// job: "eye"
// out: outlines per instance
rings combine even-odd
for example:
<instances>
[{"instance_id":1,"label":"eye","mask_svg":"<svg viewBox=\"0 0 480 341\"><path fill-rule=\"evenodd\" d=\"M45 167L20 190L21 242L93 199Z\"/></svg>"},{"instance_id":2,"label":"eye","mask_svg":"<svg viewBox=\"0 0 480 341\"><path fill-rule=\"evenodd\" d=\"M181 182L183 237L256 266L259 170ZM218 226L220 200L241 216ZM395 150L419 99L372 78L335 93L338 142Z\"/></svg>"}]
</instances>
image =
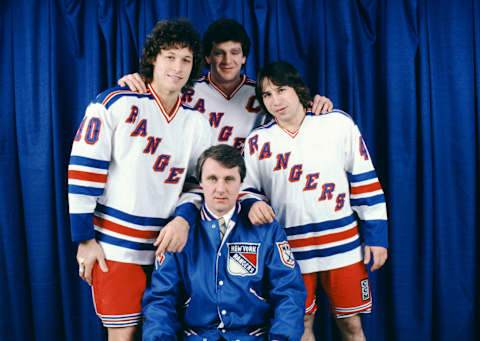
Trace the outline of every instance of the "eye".
<instances>
[{"instance_id":1,"label":"eye","mask_svg":"<svg viewBox=\"0 0 480 341\"><path fill-rule=\"evenodd\" d=\"M263 93L262 96L262 98L268 98L270 95L270 93Z\"/></svg>"}]
</instances>

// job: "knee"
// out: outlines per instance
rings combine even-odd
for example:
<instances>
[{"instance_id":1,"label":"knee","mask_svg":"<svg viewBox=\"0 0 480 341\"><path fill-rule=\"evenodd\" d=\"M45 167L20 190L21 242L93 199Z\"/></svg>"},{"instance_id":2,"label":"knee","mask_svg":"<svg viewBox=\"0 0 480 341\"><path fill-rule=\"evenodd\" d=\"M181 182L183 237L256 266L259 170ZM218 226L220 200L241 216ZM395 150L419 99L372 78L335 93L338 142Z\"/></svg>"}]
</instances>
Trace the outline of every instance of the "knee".
<instances>
[{"instance_id":1,"label":"knee","mask_svg":"<svg viewBox=\"0 0 480 341\"><path fill-rule=\"evenodd\" d=\"M338 325L342 332L348 335L354 336L357 335L363 335L363 331L360 317L358 316L352 316L354 317L347 318L343 318L337 319L337 321Z\"/></svg>"}]
</instances>

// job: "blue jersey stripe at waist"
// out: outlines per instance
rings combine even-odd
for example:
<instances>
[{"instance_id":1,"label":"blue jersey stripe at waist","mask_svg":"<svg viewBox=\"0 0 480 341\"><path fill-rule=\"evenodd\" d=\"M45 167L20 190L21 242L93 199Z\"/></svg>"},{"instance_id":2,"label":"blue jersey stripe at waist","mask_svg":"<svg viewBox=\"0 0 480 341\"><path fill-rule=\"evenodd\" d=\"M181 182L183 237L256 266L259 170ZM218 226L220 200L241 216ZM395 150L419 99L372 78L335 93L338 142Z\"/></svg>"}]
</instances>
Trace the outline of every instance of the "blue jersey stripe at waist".
<instances>
[{"instance_id":1,"label":"blue jersey stripe at waist","mask_svg":"<svg viewBox=\"0 0 480 341\"><path fill-rule=\"evenodd\" d=\"M314 232L319 232L327 230L346 226L356 221L356 220L353 214L352 215L338 219L325 221L318 223L306 224L304 225L287 227L285 230L287 236L291 236Z\"/></svg>"},{"instance_id":2,"label":"blue jersey stripe at waist","mask_svg":"<svg viewBox=\"0 0 480 341\"><path fill-rule=\"evenodd\" d=\"M124 221L130 223L143 226L163 226L173 219L171 218L147 217L142 216L138 216L127 213L120 210L97 203L95 211L105 214L110 216Z\"/></svg>"},{"instance_id":3,"label":"blue jersey stripe at waist","mask_svg":"<svg viewBox=\"0 0 480 341\"><path fill-rule=\"evenodd\" d=\"M95 231L96 240L106 243L126 248L135 250L144 251L153 251L157 248L151 243L143 243L122 239L118 238L99 232L100 231Z\"/></svg>"}]
</instances>

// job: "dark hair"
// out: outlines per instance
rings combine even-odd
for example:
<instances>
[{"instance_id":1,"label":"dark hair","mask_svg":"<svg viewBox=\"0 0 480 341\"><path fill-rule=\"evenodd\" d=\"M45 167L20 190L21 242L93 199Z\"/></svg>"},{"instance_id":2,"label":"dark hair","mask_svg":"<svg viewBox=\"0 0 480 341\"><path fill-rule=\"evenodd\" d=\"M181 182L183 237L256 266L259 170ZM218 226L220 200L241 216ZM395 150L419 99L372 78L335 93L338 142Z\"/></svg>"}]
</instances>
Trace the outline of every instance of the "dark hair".
<instances>
[{"instance_id":1,"label":"dark hair","mask_svg":"<svg viewBox=\"0 0 480 341\"><path fill-rule=\"evenodd\" d=\"M211 24L209 26L203 36L202 44L204 56L209 56L213 47L213 43L221 43L229 41L239 42L242 47L242 52L245 57L248 57L251 42L244 27L236 21L232 19L223 18L217 20Z\"/></svg>"},{"instance_id":2,"label":"dark hair","mask_svg":"<svg viewBox=\"0 0 480 341\"><path fill-rule=\"evenodd\" d=\"M193 80L199 78L201 74L203 65L203 59L201 51L200 36L188 19L179 18L181 19L167 20L159 21L155 26L150 34L145 41L142 52L142 56L140 62L140 73L147 82L151 82L153 79L154 62L158 54L163 50L174 48L189 48L193 55L193 64L191 73L185 86L182 90L183 93L186 88L193 86Z\"/></svg>"},{"instance_id":3,"label":"dark hair","mask_svg":"<svg viewBox=\"0 0 480 341\"><path fill-rule=\"evenodd\" d=\"M210 158L216 161L226 168L230 169L238 166L241 180L243 183L246 173L246 169L244 160L240 152L235 148L229 145L225 144L219 144L211 147L207 149L202 153L198 159L197 164L197 172L199 181L201 181L203 166L206 160Z\"/></svg>"},{"instance_id":4,"label":"dark hair","mask_svg":"<svg viewBox=\"0 0 480 341\"><path fill-rule=\"evenodd\" d=\"M276 62L271 62L265 65L258 73L255 93L256 91L256 96L264 112L268 112L263 102L262 91L263 81L267 79L277 86L288 86L294 89L303 107L308 108L311 101L310 91L304 83L299 73L296 68L287 62L283 61L278 61Z\"/></svg>"}]
</instances>

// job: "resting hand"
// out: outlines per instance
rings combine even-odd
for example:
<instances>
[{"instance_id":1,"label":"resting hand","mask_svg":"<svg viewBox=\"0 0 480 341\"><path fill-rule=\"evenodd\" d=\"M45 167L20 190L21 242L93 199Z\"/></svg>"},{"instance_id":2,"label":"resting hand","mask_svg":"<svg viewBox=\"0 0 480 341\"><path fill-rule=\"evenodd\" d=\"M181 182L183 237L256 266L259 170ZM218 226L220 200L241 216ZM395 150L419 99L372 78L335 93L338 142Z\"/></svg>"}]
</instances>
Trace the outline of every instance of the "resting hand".
<instances>
[{"instance_id":1,"label":"resting hand","mask_svg":"<svg viewBox=\"0 0 480 341\"><path fill-rule=\"evenodd\" d=\"M117 81L118 85L124 87L124 86L128 86L129 87L131 91L139 93L144 93L148 92L146 87L145 82L141 76L137 73L132 73L134 74L128 74L124 76Z\"/></svg>"},{"instance_id":2,"label":"resting hand","mask_svg":"<svg viewBox=\"0 0 480 341\"><path fill-rule=\"evenodd\" d=\"M251 207L248 215L250 222L254 225L260 225L273 222L275 215L273 210L270 205L263 201L256 201Z\"/></svg>"},{"instance_id":3,"label":"resting hand","mask_svg":"<svg viewBox=\"0 0 480 341\"><path fill-rule=\"evenodd\" d=\"M189 224L183 217L177 216L165 226L162 229L153 246L158 246L158 247L154 255L159 256L166 252L181 252L183 249L187 241L189 229Z\"/></svg>"},{"instance_id":4,"label":"resting hand","mask_svg":"<svg viewBox=\"0 0 480 341\"><path fill-rule=\"evenodd\" d=\"M386 248L378 246L365 246L364 249L364 264L367 264L366 265L370 263L371 257L373 257L373 264L370 269L370 271L374 271L378 269L383 266L386 261L388 256L388 252Z\"/></svg>"},{"instance_id":5,"label":"resting hand","mask_svg":"<svg viewBox=\"0 0 480 341\"><path fill-rule=\"evenodd\" d=\"M86 241L80 242L78 247L77 254L76 258L79 265L79 276L84 280L91 286L92 284L92 274L94 265L98 261L100 267L103 272L108 272L108 268L105 260L105 256L103 250L94 238Z\"/></svg>"},{"instance_id":6,"label":"resting hand","mask_svg":"<svg viewBox=\"0 0 480 341\"><path fill-rule=\"evenodd\" d=\"M314 97L312 105L311 112L315 114L315 115L324 114L332 110L333 110L333 104L330 99L324 96L317 95Z\"/></svg>"}]
</instances>

